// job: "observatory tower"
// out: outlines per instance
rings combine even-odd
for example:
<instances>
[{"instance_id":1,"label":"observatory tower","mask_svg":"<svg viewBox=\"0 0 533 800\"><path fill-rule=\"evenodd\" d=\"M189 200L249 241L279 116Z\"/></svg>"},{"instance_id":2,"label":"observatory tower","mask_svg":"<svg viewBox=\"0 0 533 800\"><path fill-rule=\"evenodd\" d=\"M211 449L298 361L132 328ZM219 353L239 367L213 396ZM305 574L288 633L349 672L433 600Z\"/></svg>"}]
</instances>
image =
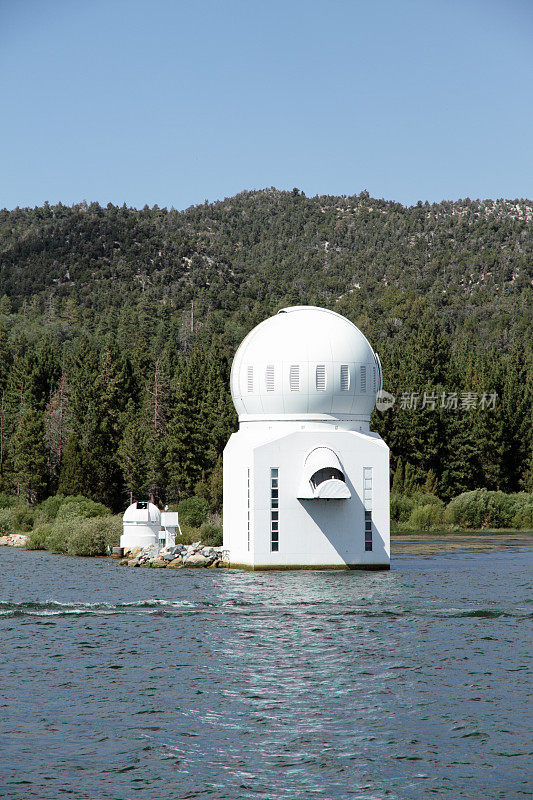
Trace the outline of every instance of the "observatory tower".
<instances>
[{"instance_id":1,"label":"observatory tower","mask_svg":"<svg viewBox=\"0 0 533 800\"><path fill-rule=\"evenodd\" d=\"M253 569L330 568L388 569L390 564L389 527L389 449L377 433L369 432L370 415L382 385L380 360L363 334L349 320L334 312L311 306L287 307L252 330L238 348L232 367L231 386L233 401L239 416L239 431L231 436L224 452L224 547L228 550L231 566Z\"/></svg>"}]
</instances>

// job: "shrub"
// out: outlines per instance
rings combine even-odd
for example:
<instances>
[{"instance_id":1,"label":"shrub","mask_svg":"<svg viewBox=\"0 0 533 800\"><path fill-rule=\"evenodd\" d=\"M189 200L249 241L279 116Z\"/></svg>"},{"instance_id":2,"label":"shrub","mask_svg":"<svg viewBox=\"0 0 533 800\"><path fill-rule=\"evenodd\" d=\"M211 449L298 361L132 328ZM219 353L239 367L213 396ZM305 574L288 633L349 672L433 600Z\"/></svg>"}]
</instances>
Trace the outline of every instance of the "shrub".
<instances>
[{"instance_id":1,"label":"shrub","mask_svg":"<svg viewBox=\"0 0 533 800\"><path fill-rule=\"evenodd\" d=\"M8 535L21 532L27 532L31 530L33 526L34 516L34 510L25 503L20 503L6 508L0 509L0 535Z\"/></svg>"},{"instance_id":2,"label":"shrub","mask_svg":"<svg viewBox=\"0 0 533 800\"><path fill-rule=\"evenodd\" d=\"M518 512L529 503L531 496L526 493L509 494L499 491L489 491L484 488L464 493L450 501L446 509L446 519L451 522L471 528L496 527L510 527L515 524L514 519Z\"/></svg>"},{"instance_id":3,"label":"shrub","mask_svg":"<svg viewBox=\"0 0 533 800\"><path fill-rule=\"evenodd\" d=\"M50 531L46 536L46 549L56 553L66 553L68 546L68 539L74 529L75 520L68 520L59 522L57 520L51 527Z\"/></svg>"},{"instance_id":4,"label":"shrub","mask_svg":"<svg viewBox=\"0 0 533 800\"><path fill-rule=\"evenodd\" d=\"M14 525L14 514L12 508L4 508L0 510L0 536L9 535L16 532Z\"/></svg>"},{"instance_id":5,"label":"shrub","mask_svg":"<svg viewBox=\"0 0 533 800\"><path fill-rule=\"evenodd\" d=\"M57 494L48 498L39 504L36 509L35 520L36 518L36 524L51 522L56 518L62 504L65 500L64 496L60 494Z\"/></svg>"},{"instance_id":6,"label":"shrub","mask_svg":"<svg viewBox=\"0 0 533 800\"><path fill-rule=\"evenodd\" d=\"M515 514L513 518L513 525L518 528L529 530L533 530L533 501L528 502L530 503L523 504Z\"/></svg>"},{"instance_id":7,"label":"shrub","mask_svg":"<svg viewBox=\"0 0 533 800\"><path fill-rule=\"evenodd\" d=\"M180 530L176 530L176 543L183 544L191 544L197 542L201 540L200 529L180 522L180 525L182 533L181 537L179 531Z\"/></svg>"},{"instance_id":8,"label":"shrub","mask_svg":"<svg viewBox=\"0 0 533 800\"><path fill-rule=\"evenodd\" d=\"M395 492L391 494L390 501L390 515L392 520L401 525L407 523L407 522L414 507L414 501L412 498Z\"/></svg>"},{"instance_id":9,"label":"shrub","mask_svg":"<svg viewBox=\"0 0 533 800\"><path fill-rule=\"evenodd\" d=\"M0 509L7 509L17 505L21 502L18 497L14 495L10 495L5 493L0 493Z\"/></svg>"},{"instance_id":10,"label":"shrub","mask_svg":"<svg viewBox=\"0 0 533 800\"><path fill-rule=\"evenodd\" d=\"M45 523L35 527L29 536L29 539L26 545L26 548L32 550L44 550L48 549L48 538L52 532L53 526L49 523Z\"/></svg>"},{"instance_id":11,"label":"shrub","mask_svg":"<svg viewBox=\"0 0 533 800\"><path fill-rule=\"evenodd\" d=\"M444 504L440 505L433 503L415 506L412 511L406 526L411 530L429 530L442 524L444 519Z\"/></svg>"},{"instance_id":12,"label":"shrub","mask_svg":"<svg viewBox=\"0 0 533 800\"><path fill-rule=\"evenodd\" d=\"M107 507L100 503L95 502L83 496L72 496L64 499L60 506L56 516L56 520L63 520L73 518L87 518L102 517L111 515L111 511Z\"/></svg>"},{"instance_id":13,"label":"shrub","mask_svg":"<svg viewBox=\"0 0 533 800\"><path fill-rule=\"evenodd\" d=\"M105 555L108 547L118 546L123 525L121 515L104 517L96 517L78 520L67 539L67 552L72 555L85 556L98 556Z\"/></svg>"},{"instance_id":14,"label":"shrub","mask_svg":"<svg viewBox=\"0 0 533 800\"><path fill-rule=\"evenodd\" d=\"M34 523L35 509L25 503L21 503L9 509L13 512L13 520L15 531L28 532L32 530Z\"/></svg>"},{"instance_id":15,"label":"shrub","mask_svg":"<svg viewBox=\"0 0 533 800\"><path fill-rule=\"evenodd\" d=\"M189 526L196 527L200 527L206 521L209 511L209 505L206 499L201 497L192 497L181 501L178 505L179 522Z\"/></svg>"},{"instance_id":16,"label":"shrub","mask_svg":"<svg viewBox=\"0 0 533 800\"><path fill-rule=\"evenodd\" d=\"M53 523L47 523L37 526L31 533L28 545L29 549L45 549L58 553L67 553L71 555L86 556L94 556L105 555L108 547L118 546L122 530L122 515L98 517L87 518L73 517L63 520L57 520Z\"/></svg>"},{"instance_id":17,"label":"shrub","mask_svg":"<svg viewBox=\"0 0 533 800\"><path fill-rule=\"evenodd\" d=\"M223 535L222 528L206 521L200 528L200 536L202 544L213 547L217 547L222 546L223 540Z\"/></svg>"},{"instance_id":18,"label":"shrub","mask_svg":"<svg viewBox=\"0 0 533 800\"><path fill-rule=\"evenodd\" d=\"M413 494L411 497L414 502L415 506L423 506L431 504L432 505L439 506L440 508L444 508L444 502L437 496L431 493L426 493L421 491Z\"/></svg>"}]
</instances>

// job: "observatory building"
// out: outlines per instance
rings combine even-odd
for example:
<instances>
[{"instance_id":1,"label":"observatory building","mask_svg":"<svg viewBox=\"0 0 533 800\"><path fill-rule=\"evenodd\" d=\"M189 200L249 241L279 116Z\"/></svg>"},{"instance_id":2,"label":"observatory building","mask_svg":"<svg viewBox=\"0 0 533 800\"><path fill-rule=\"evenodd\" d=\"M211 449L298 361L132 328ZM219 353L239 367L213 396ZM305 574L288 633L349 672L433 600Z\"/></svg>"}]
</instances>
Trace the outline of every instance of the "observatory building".
<instances>
[{"instance_id":1,"label":"observatory building","mask_svg":"<svg viewBox=\"0 0 533 800\"><path fill-rule=\"evenodd\" d=\"M139 501L131 504L126 510L123 516L123 533L120 539L120 547L125 549L142 548L156 545L162 547L174 546L176 528L181 532L177 512L161 512L155 504L147 501Z\"/></svg>"},{"instance_id":2,"label":"observatory building","mask_svg":"<svg viewBox=\"0 0 533 800\"><path fill-rule=\"evenodd\" d=\"M238 348L232 367L231 386L233 401L239 416L239 431L232 435L224 451L224 547L229 552L230 566L253 569L328 568L388 569L390 564L389 525L389 449L377 433L369 431L370 416L382 384L380 359L359 329L338 313L311 306L287 307L252 330Z\"/></svg>"}]
</instances>

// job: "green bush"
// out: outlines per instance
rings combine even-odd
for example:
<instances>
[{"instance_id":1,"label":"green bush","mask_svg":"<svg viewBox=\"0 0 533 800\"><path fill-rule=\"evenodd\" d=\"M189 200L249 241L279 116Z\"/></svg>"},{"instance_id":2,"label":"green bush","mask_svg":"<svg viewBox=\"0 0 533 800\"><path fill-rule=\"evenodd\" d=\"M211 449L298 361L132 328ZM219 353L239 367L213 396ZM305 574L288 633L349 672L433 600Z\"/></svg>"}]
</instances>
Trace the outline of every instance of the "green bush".
<instances>
[{"instance_id":1,"label":"green bush","mask_svg":"<svg viewBox=\"0 0 533 800\"><path fill-rule=\"evenodd\" d=\"M206 499L202 497L193 497L182 500L178 505L179 523L194 527L200 527L206 520L209 513L209 505Z\"/></svg>"},{"instance_id":2,"label":"green bush","mask_svg":"<svg viewBox=\"0 0 533 800\"><path fill-rule=\"evenodd\" d=\"M200 529L196 527L185 524L180 521L180 525L182 533L181 537L179 531L180 530L176 530L176 544L191 544L197 542L201 540Z\"/></svg>"},{"instance_id":3,"label":"green bush","mask_svg":"<svg viewBox=\"0 0 533 800\"><path fill-rule=\"evenodd\" d=\"M407 523L415 504L412 498L399 493L393 492L390 497L390 512L391 520L401 525Z\"/></svg>"},{"instance_id":4,"label":"green bush","mask_svg":"<svg viewBox=\"0 0 533 800\"><path fill-rule=\"evenodd\" d=\"M123 526L122 515L99 517L79 520L68 537L67 544L67 552L72 555L83 556L101 556L106 554L108 547L118 546Z\"/></svg>"},{"instance_id":5,"label":"green bush","mask_svg":"<svg viewBox=\"0 0 533 800\"><path fill-rule=\"evenodd\" d=\"M34 520L34 510L25 503L20 502L15 505L6 508L0 509L0 535L9 535L14 533L27 532L32 529Z\"/></svg>"},{"instance_id":6,"label":"green bush","mask_svg":"<svg viewBox=\"0 0 533 800\"><path fill-rule=\"evenodd\" d=\"M17 505L20 503L20 500L17 496L4 493L0 493L0 509L7 509Z\"/></svg>"},{"instance_id":7,"label":"green bush","mask_svg":"<svg viewBox=\"0 0 533 800\"><path fill-rule=\"evenodd\" d=\"M51 522L56 519L58 513L61 506L65 500L64 496L60 494L53 495L40 503L36 508L35 518L36 522L35 524L39 524Z\"/></svg>"},{"instance_id":8,"label":"green bush","mask_svg":"<svg viewBox=\"0 0 533 800\"><path fill-rule=\"evenodd\" d=\"M444 502L437 496L433 494L420 491L421 492L416 492L410 496L416 506L424 506L429 504L444 508Z\"/></svg>"},{"instance_id":9,"label":"green bush","mask_svg":"<svg viewBox=\"0 0 533 800\"><path fill-rule=\"evenodd\" d=\"M523 504L515 514L513 518L513 526L517 528L529 530L533 530L533 501L528 502L530 503Z\"/></svg>"},{"instance_id":10,"label":"green bush","mask_svg":"<svg viewBox=\"0 0 533 800\"><path fill-rule=\"evenodd\" d=\"M503 528L513 526L515 517L532 499L532 495L525 493L509 494L499 491L489 491L484 488L464 493L451 500L446 509L445 517L447 521L470 528L481 528L488 527Z\"/></svg>"},{"instance_id":11,"label":"green bush","mask_svg":"<svg viewBox=\"0 0 533 800\"><path fill-rule=\"evenodd\" d=\"M433 503L415 506L412 511L406 526L410 530L416 531L427 530L442 525L444 518L444 504L440 505Z\"/></svg>"},{"instance_id":12,"label":"green bush","mask_svg":"<svg viewBox=\"0 0 533 800\"><path fill-rule=\"evenodd\" d=\"M25 503L21 503L9 509L13 512L13 520L16 532L28 532L32 530L34 523L35 509Z\"/></svg>"},{"instance_id":13,"label":"green bush","mask_svg":"<svg viewBox=\"0 0 533 800\"><path fill-rule=\"evenodd\" d=\"M53 523L47 523L37 526L31 533L28 545L29 549L46 549L52 552L83 556L96 556L105 555L108 547L118 546L123 525L121 515L103 517L77 518L72 517L64 520L57 520Z\"/></svg>"},{"instance_id":14,"label":"green bush","mask_svg":"<svg viewBox=\"0 0 533 800\"><path fill-rule=\"evenodd\" d=\"M205 522L200 528L200 536L202 544L212 547L218 547L222 546L223 540L223 532L221 527L208 522Z\"/></svg>"},{"instance_id":15,"label":"green bush","mask_svg":"<svg viewBox=\"0 0 533 800\"><path fill-rule=\"evenodd\" d=\"M51 530L46 537L46 549L55 553L67 553L69 535L70 536L74 532L76 520L66 520L68 521L56 522L51 526Z\"/></svg>"},{"instance_id":16,"label":"green bush","mask_svg":"<svg viewBox=\"0 0 533 800\"><path fill-rule=\"evenodd\" d=\"M72 496L64 499L60 506L56 516L56 520L64 520L72 518L89 518L102 517L111 515L111 511L107 507L100 503L95 502L83 496Z\"/></svg>"},{"instance_id":17,"label":"green bush","mask_svg":"<svg viewBox=\"0 0 533 800\"><path fill-rule=\"evenodd\" d=\"M14 512L13 508L4 508L0 510L0 536L9 535L16 532L14 525Z\"/></svg>"},{"instance_id":18,"label":"green bush","mask_svg":"<svg viewBox=\"0 0 533 800\"><path fill-rule=\"evenodd\" d=\"M35 527L29 535L29 539L26 545L26 548L32 550L44 550L48 549L48 537L51 535L53 527L52 523L44 523Z\"/></svg>"}]
</instances>

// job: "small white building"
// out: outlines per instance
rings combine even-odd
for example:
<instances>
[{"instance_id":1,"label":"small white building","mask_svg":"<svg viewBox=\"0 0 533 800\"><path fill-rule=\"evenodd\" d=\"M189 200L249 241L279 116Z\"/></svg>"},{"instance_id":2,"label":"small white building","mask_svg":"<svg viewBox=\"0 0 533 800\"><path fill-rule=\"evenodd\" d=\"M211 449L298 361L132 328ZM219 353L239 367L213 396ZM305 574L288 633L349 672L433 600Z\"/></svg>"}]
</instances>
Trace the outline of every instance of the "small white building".
<instances>
[{"instance_id":1,"label":"small white building","mask_svg":"<svg viewBox=\"0 0 533 800\"><path fill-rule=\"evenodd\" d=\"M231 380L232 397L239 416L239 431L231 436L224 452L224 548L228 550L231 566L255 569L317 568L390 568L389 521L389 449L378 434L369 430L370 415L382 385L380 360L361 331L340 314L316 307L300 306L287 308L257 326L242 342L233 361Z\"/></svg>"},{"instance_id":2,"label":"small white building","mask_svg":"<svg viewBox=\"0 0 533 800\"><path fill-rule=\"evenodd\" d=\"M160 547L170 547L175 545L176 528L181 533L177 512L161 511L156 505L147 501L139 501L130 505L126 510L123 516L123 534L120 540L120 547L131 549L135 547L146 547L152 545L156 545Z\"/></svg>"},{"instance_id":3,"label":"small white building","mask_svg":"<svg viewBox=\"0 0 533 800\"><path fill-rule=\"evenodd\" d=\"M158 544L161 525L161 513L155 504L145 501L140 501L131 504L126 510L123 516L123 533L120 540L120 547L131 549L135 547L145 547L151 545Z\"/></svg>"}]
</instances>

